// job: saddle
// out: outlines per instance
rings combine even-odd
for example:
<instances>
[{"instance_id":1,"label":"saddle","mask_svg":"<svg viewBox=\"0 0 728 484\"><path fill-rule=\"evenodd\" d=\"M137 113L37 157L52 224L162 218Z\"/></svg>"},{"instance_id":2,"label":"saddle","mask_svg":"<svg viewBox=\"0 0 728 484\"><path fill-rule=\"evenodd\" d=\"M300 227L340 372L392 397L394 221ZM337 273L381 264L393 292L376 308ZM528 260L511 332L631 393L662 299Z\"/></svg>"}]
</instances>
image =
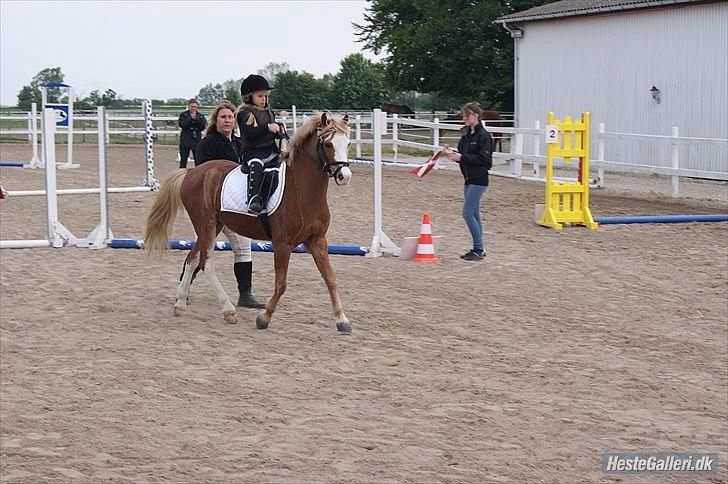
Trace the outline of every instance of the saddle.
<instances>
[{"instance_id":1,"label":"saddle","mask_svg":"<svg viewBox=\"0 0 728 484\"><path fill-rule=\"evenodd\" d=\"M221 200L221 211L240 213L249 216L257 216L248 210L247 202L248 198L248 181L249 175L240 169L233 169L225 178L223 184ZM270 215L277 209L281 202L285 183L285 172L287 167L285 163L281 163L278 167L269 167L264 170L270 170L264 175L271 178L269 188L266 194L268 197L266 209L264 213Z\"/></svg>"}]
</instances>

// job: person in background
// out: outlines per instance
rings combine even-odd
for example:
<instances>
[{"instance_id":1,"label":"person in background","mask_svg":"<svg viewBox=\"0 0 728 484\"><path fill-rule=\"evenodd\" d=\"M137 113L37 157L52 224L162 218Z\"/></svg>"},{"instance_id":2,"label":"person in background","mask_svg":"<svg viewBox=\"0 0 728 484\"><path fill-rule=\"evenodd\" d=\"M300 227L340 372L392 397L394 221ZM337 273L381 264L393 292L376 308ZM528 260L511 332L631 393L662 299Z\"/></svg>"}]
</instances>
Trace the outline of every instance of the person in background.
<instances>
[{"instance_id":1,"label":"person in background","mask_svg":"<svg viewBox=\"0 0 728 484\"><path fill-rule=\"evenodd\" d=\"M241 92L243 103L238 110L237 121L240 131L242 140L241 163L249 171L248 204L248 209L251 213L260 214L266 207L267 190L263 186L265 168L277 165L278 161L277 157L280 153L275 141L283 133L280 125L275 122L275 118L268 104L268 94L272 88L264 77L257 75L251 75L242 81Z\"/></svg>"},{"instance_id":2,"label":"person in background","mask_svg":"<svg viewBox=\"0 0 728 484\"><path fill-rule=\"evenodd\" d=\"M196 99L190 99L187 104L188 109L179 115L178 124L181 129L179 146L180 164L180 168L186 168L189 155L191 151L196 165L198 164L198 157L196 151L198 145L201 139L201 134L205 129L206 123L206 119L198 110L199 105Z\"/></svg>"},{"instance_id":3,"label":"person in background","mask_svg":"<svg viewBox=\"0 0 728 484\"><path fill-rule=\"evenodd\" d=\"M233 134L235 127L235 107L230 103L226 101L217 105L211 114L209 123L205 131L205 136L197 147L196 166L211 160L228 160L240 164L240 139ZM225 226L222 231L230 242L234 256L234 270L239 292L238 306L242 307L263 309L265 305L256 299L252 292L252 262L251 239L240 235Z\"/></svg>"},{"instance_id":4,"label":"person in background","mask_svg":"<svg viewBox=\"0 0 728 484\"><path fill-rule=\"evenodd\" d=\"M461 108L462 120L465 125L461 131L462 135L456 151L446 145L444 150L449 160L459 163L461 172L464 178L464 201L462 209L462 215L472 236L473 246L471 250L460 257L468 261L480 261L486 256L483 240L483 230L480 212L480 204L489 182L488 171L492 166L493 138L479 120L484 110L478 102L470 102Z\"/></svg>"}]
</instances>

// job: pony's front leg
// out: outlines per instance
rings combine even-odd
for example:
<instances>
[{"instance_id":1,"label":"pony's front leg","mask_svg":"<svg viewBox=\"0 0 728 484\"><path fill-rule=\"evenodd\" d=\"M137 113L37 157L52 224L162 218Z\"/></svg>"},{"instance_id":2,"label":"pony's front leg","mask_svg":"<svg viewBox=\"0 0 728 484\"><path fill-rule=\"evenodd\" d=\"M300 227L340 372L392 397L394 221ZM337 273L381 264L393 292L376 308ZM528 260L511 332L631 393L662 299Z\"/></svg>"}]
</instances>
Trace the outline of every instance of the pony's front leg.
<instances>
[{"instance_id":1,"label":"pony's front leg","mask_svg":"<svg viewBox=\"0 0 728 484\"><path fill-rule=\"evenodd\" d=\"M273 294L266 305L266 309L259 314L256 319L256 329L266 329L271 321L273 313L276 309L279 300L285 292L288 267L293 247L289 244L278 242L274 244L274 258L275 286Z\"/></svg>"},{"instance_id":2,"label":"pony's front leg","mask_svg":"<svg viewBox=\"0 0 728 484\"><path fill-rule=\"evenodd\" d=\"M348 319L345 314L338 294L337 288L336 277L330 262L328 255L328 245L325 238L321 238L309 242L305 244L307 250L312 256L320 273L321 273L329 292L332 304L332 308L337 320L336 327L339 332L345 334L351 333L352 329Z\"/></svg>"},{"instance_id":3,"label":"pony's front leg","mask_svg":"<svg viewBox=\"0 0 728 484\"><path fill-rule=\"evenodd\" d=\"M199 252L196 252L192 258L188 257L184 265L184 271L176 292L174 308L174 315L178 317L186 315L187 309L187 301L194 270L199 266Z\"/></svg>"},{"instance_id":4,"label":"pony's front leg","mask_svg":"<svg viewBox=\"0 0 728 484\"><path fill-rule=\"evenodd\" d=\"M206 263L203 271L208 277L208 279L214 291L223 312L225 322L232 324L237 323L237 313L236 309L232 304L227 294L218 279L216 275L212 258L214 251L214 239L213 242L207 249Z\"/></svg>"}]
</instances>

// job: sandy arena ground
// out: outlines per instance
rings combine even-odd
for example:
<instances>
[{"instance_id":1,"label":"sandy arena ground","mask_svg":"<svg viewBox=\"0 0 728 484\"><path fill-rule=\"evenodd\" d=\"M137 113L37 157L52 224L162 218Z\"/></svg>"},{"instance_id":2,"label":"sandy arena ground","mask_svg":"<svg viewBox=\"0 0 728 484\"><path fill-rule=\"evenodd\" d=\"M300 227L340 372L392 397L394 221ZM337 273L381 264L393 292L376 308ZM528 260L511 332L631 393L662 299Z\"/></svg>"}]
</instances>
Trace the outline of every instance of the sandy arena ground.
<instances>
[{"instance_id":1,"label":"sandy arena ground","mask_svg":"<svg viewBox=\"0 0 728 484\"><path fill-rule=\"evenodd\" d=\"M188 318L172 317L173 297L184 252L173 251L160 263L146 260L140 250L33 249L0 251L0 481L4 482L596 482L727 482L728 470L728 224L611 225L592 232L575 226L559 233L532 224L533 205L542 201L543 184L494 178L483 202L488 258L478 263L460 261L471 240L460 215L462 178L448 169L419 180L403 169L384 168L384 230L395 241L418 234L423 211L431 213L433 234L443 236L439 264L421 265L396 259L332 256L344 305L355 330L351 336L337 336L326 289L309 255L293 254L287 291L268 330L255 330L255 310L239 309L240 324L225 324L206 280L196 281ZM613 187L591 192L595 216L728 212L726 184L680 183L688 198L669 199L669 180L644 177L607 176ZM356 165L351 187L330 187L331 243L369 246L372 235L372 168ZM719 454L719 472L712 475L605 475L600 470L602 452L710 452ZM0 200L0 234L3 240L44 237L44 197ZM110 223L116 238L141 238L152 193L111 194ZM98 196L61 196L59 220L77 235L86 235L98 223ZM144 174L142 146L112 146L109 151L111 185L138 185ZM60 188L98 186L95 145L77 149L80 170L59 172ZM43 171L1 168L0 181L8 190L43 188ZM272 254L254 253L254 293L265 299L273 289ZM236 295L231 253L217 253L218 275L231 297ZM157 174L161 177L175 168L175 147L156 147ZM29 146L2 144L0 161L27 160ZM194 237L185 214L175 224L174 238Z\"/></svg>"}]
</instances>

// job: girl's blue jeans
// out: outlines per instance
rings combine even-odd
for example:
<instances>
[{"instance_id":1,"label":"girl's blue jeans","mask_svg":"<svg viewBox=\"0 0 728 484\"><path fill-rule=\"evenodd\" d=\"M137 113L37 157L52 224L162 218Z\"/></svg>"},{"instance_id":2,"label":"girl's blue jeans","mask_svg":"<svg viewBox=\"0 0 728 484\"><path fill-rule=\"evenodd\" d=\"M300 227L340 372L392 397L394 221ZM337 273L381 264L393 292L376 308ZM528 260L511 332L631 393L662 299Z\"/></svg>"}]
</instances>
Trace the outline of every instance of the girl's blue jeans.
<instances>
[{"instance_id":1,"label":"girl's blue jeans","mask_svg":"<svg viewBox=\"0 0 728 484\"><path fill-rule=\"evenodd\" d=\"M480 215L480 203L487 187L479 185L467 184L464 187L464 203L462 209L462 215L467 225L472 237L474 250L484 250L483 241L483 234L482 221Z\"/></svg>"}]
</instances>

